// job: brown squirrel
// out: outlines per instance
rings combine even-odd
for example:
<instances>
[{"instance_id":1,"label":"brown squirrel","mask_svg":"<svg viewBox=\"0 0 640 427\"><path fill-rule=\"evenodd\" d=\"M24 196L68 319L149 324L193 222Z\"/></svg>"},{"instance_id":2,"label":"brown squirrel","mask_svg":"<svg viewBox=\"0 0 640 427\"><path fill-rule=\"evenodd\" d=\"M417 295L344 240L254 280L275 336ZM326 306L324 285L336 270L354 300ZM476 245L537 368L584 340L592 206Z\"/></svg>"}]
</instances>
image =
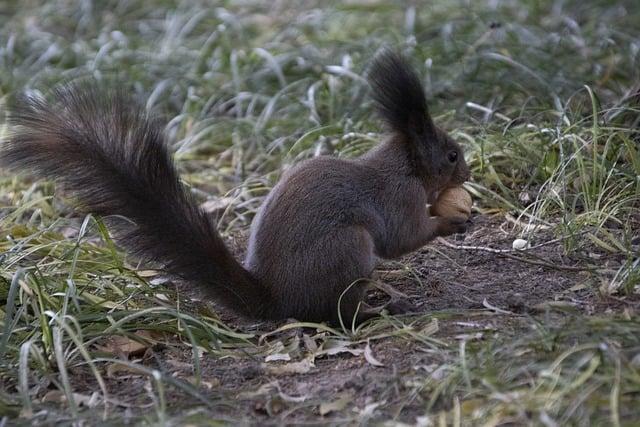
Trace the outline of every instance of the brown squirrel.
<instances>
[{"instance_id":1,"label":"brown squirrel","mask_svg":"<svg viewBox=\"0 0 640 427\"><path fill-rule=\"evenodd\" d=\"M208 291L215 300L243 315L253 318L337 322L340 315L349 324L355 315L357 323L377 314L361 307L366 282L358 279L371 277L378 258L395 258L421 247L436 237L465 232L468 223L461 219L429 216L426 204L445 188L460 185L470 177L460 146L434 124L429 116L423 88L417 75L402 56L387 49L375 57L368 74L378 112L390 131L390 136L361 158L345 159L323 156L303 161L285 173L267 197L252 224L245 266L234 259L222 240L211 217L204 212L181 182L163 134L164 125L120 91L102 91L89 84L66 84L53 91L53 101L47 102L40 97L23 96L8 113L11 132L0 148L0 163L13 171L31 170L38 176L58 182L77 199L80 211L106 217L119 243L132 254L162 264L167 272Z\"/></svg>"}]
</instances>

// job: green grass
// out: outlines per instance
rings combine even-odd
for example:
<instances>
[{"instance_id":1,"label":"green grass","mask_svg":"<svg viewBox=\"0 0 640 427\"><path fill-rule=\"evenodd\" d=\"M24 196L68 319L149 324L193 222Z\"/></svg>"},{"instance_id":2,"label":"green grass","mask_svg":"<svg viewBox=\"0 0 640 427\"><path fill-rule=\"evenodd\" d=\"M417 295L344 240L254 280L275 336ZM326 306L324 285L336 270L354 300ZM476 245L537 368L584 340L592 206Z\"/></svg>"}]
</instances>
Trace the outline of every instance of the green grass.
<instances>
[{"instance_id":1,"label":"green grass","mask_svg":"<svg viewBox=\"0 0 640 427\"><path fill-rule=\"evenodd\" d=\"M112 0L99 1L4 1L0 6L0 106L21 90L45 90L65 80L90 77L122 85L166 117L183 177L204 201L224 198L219 231L230 236L245 232L264 196L290 164L319 153L355 157L377 142L381 128L372 112L363 75L370 57L383 45L396 46L412 58L423 76L436 120L464 145L473 176L472 190L482 211L511 215L520 222L522 235L533 241L541 228L549 228L563 241L565 256L588 271L593 293L626 297L638 292L640 277L638 258L640 191L640 12L635 1L436 1L414 8L398 1L304 2L227 2ZM259 340L256 330L238 331L209 309L180 306L180 291L148 279L158 276L135 265L114 245L99 218L77 219L50 183L0 174L0 320L0 416L57 420L120 417L103 378L114 358L95 347L112 335L145 341L135 332L145 330L171 337L174 348L192 349L194 384L146 367L153 410L136 412L135 419L143 423L179 423L185 420L167 405L165 390L179 390L194 402L208 402L198 385L201 351L215 357L243 354L261 357L292 344L285 340ZM640 391L640 319L632 312L625 317L573 315L561 318L526 318L523 332L498 334L482 341L433 340L429 315L411 326L389 317L357 331L327 330L318 341L347 340L353 346L394 336L431 346L440 359L441 376L422 374L408 379L407 399L417 395L429 400L424 416L435 424L493 424L507 422L558 425L631 425ZM94 414L76 401L74 377L80 370L93 380L99 404ZM52 408L41 400L50 390L59 390L69 403ZM5 132L0 108L0 135Z\"/></svg>"}]
</instances>

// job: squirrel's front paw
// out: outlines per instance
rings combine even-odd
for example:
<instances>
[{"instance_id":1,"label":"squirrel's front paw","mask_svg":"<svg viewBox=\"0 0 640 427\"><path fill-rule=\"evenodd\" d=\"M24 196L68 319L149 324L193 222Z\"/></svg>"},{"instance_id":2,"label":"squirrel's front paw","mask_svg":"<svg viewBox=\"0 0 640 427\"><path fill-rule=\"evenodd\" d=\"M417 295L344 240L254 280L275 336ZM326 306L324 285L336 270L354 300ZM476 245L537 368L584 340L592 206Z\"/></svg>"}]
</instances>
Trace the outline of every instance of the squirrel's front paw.
<instances>
[{"instance_id":1,"label":"squirrel's front paw","mask_svg":"<svg viewBox=\"0 0 640 427\"><path fill-rule=\"evenodd\" d=\"M449 218L443 217L438 218L439 222L438 229L438 235L442 237L454 234L461 234L466 232L472 223L470 220L454 217Z\"/></svg>"}]
</instances>

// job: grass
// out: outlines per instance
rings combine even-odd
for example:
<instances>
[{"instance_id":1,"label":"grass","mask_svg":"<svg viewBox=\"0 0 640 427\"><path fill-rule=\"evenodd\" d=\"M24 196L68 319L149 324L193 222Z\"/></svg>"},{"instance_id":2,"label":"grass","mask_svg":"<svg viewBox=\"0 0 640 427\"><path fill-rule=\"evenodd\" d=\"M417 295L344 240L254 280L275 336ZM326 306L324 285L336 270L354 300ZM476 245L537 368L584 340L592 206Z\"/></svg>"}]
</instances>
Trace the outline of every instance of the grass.
<instances>
[{"instance_id":1,"label":"grass","mask_svg":"<svg viewBox=\"0 0 640 427\"><path fill-rule=\"evenodd\" d=\"M397 46L413 59L423 76L436 120L463 143L474 178L470 186L481 212L511 216L522 236L534 243L542 230L551 230L563 243L564 261L585 270L591 293L631 299L640 285L638 255L640 192L640 15L634 1L436 1L417 7L390 1L309 2L294 6L286 2L225 2L112 0L97 2L5 1L0 6L0 105L22 90L45 90L64 80L89 77L121 84L165 117L183 177L203 201L225 201L217 209L221 232L231 238L245 232L264 196L290 164L320 153L355 157L377 142L381 128L372 111L363 77L369 58L383 45ZM327 364L328 347L362 351L364 344L399 340L423 347L436 362L402 380L401 392L379 398L394 403L393 409L343 412L334 422L403 421L402 408L418 400L425 401L418 421L426 425L496 425L502 423L558 425L633 425L640 388L640 320L634 311L614 314L555 313L518 319L518 327L481 331L483 339L448 336L446 324L486 315L472 311L426 315L411 319L388 317L355 330L334 330L311 324L315 351L300 352L296 323L273 333L254 325L241 329L225 323L211 308L188 304L189 299L155 272L134 264L115 246L99 218L76 218L51 184L0 174L0 291L2 331L0 342L0 421L69 423L74 419L122 421L124 403L132 404L128 422L170 424L212 422L208 411L236 403L203 392L202 357L241 359L287 353L295 359ZM170 370L148 366L111 344L115 336L150 348L161 343L184 353L192 368L192 378L173 377ZM146 393L125 403L109 373L118 369L147 378ZM303 413L309 404L293 402L283 399ZM201 404L189 412L175 409Z\"/></svg>"}]
</instances>

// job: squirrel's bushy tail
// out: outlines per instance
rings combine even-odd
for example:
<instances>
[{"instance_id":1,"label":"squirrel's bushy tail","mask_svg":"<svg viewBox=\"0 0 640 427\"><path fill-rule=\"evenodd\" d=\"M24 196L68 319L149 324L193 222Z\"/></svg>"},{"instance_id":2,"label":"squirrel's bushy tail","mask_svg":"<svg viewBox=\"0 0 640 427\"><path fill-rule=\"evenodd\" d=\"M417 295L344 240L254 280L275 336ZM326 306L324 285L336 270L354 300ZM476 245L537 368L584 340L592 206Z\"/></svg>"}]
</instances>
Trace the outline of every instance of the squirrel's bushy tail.
<instances>
[{"instance_id":1,"label":"squirrel's bushy tail","mask_svg":"<svg viewBox=\"0 0 640 427\"><path fill-rule=\"evenodd\" d=\"M163 264L167 272L204 288L222 304L251 317L261 317L269 299L268 293L232 256L219 235L210 217L202 211L180 181L163 134L163 125L120 91L102 91L86 84L65 84L54 91L51 103L35 96L24 96L16 101L8 116L10 133L0 147L0 164L14 171L32 170L38 177L55 180L77 200L81 211L98 215L125 217L111 221L119 243L132 254Z\"/></svg>"}]
</instances>

